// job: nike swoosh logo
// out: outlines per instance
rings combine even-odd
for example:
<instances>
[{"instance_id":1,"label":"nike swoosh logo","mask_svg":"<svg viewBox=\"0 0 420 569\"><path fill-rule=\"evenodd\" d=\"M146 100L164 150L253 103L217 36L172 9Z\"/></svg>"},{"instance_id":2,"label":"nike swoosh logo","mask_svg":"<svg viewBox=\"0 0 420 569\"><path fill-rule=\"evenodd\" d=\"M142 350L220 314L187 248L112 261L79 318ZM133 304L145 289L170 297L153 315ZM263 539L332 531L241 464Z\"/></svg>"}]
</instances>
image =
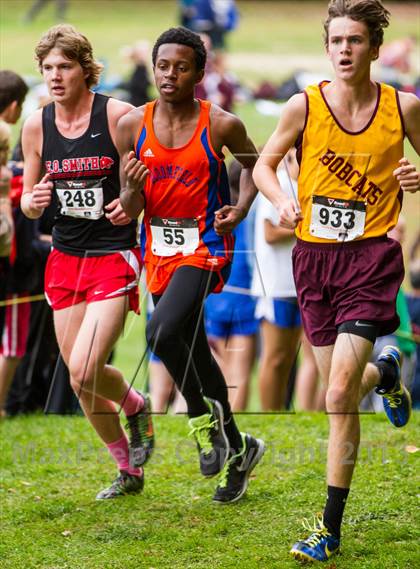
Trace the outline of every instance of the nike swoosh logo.
<instances>
[{"instance_id":1,"label":"nike swoosh logo","mask_svg":"<svg viewBox=\"0 0 420 569\"><path fill-rule=\"evenodd\" d=\"M357 320L355 323L356 326L359 327L374 327L374 325L369 324L365 323L361 323Z\"/></svg>"},{"instance_id":2,"label":"nike swoosh logo","mask_svg":"<svg viewBox=\"0 0 420 569\"><path fill-rule=\"evenodd\" d=\"M325 546L325 551L327 558L331 557L336 551L336 549L335 549L332 551L330 551L327 544Z\"/></svg>"},{"instance_id":3,"label":"nike swoosh logo","mask_svg":"<svg viewBox=\"0 0 420 569\"><path fill-rule=\"evenodd\" d=\"M95 138L101 135L103 133L99 133L93 134L92 132L91 137L91 138Z\"/></svg>"},{"instance_id":4,"label":"nike swoosh logo","mask_svg":"<svg viewBox=\"0 0 420 569\"><path fill-rule=\"evenodd\" d=\"M101 291L94 291L94 293L92 294L97 295L102 293L105 291L99 290Z\"/></svg>"},{"instance_id":5,"label":"nike swoosh logo","mask_svg":"<svg viewBox=\"0 0 420 569\"><path fill-rule=\"evenodd\" d=\"M325 552L328 559L332 554L333 553L329 550L328 545L325 545Z\"/></svg>"}]
</instances>

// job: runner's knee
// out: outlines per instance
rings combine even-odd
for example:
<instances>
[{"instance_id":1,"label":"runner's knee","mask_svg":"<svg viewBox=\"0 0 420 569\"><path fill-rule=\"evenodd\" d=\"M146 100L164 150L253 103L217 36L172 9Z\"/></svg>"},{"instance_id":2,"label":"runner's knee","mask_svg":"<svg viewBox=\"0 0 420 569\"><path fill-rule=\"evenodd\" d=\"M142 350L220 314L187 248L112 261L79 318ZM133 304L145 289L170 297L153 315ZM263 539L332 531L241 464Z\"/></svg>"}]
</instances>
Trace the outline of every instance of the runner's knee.
<instances>
[{"instance_id":1,"label":"runner's knee","mask_svg":"<svg viewBox=\"0 0 420 569\"><path fill-rule=\"evenodd\" d=\"M328 388L326 395L326 410L330 413L347 413L357 411L359 398L359 388L352 385L341 384L336 384Z\"/></svg>"},{"instance_id":2,"label":"runner's knee","mask_svg":"<svg viewBox=\"0 0 420 569\"><path fill-rule=\"evenodd\" d=\"M90 365L86 365L86 361L78 360L77 361L71 360L69 364L69 370L71 387L76 392L85 391L92 392L95 388L95 376L98 370L97 366Z\"/></svg>"}]
</instances>

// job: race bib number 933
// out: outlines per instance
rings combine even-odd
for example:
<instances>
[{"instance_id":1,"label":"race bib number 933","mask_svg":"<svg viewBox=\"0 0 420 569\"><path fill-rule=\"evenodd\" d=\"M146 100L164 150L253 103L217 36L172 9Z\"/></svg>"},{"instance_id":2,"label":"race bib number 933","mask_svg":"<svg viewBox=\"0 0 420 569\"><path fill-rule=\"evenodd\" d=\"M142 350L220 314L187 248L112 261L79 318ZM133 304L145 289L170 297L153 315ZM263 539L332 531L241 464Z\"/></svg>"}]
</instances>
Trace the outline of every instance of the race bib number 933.
<instances>
[{"instance_id":1,"label":"race bib number 933","mask_svg":"<svg viewBox=\"0 0 420 569\"><path fill-rule=\"evenodd\" d=\"M364 202L358 201L345 200L313 195L310 230L310 234L320 238L329 239L334 239L338 241L350 241L364 234L366 211L366 206Z\"/></svg>"}]
</instances>

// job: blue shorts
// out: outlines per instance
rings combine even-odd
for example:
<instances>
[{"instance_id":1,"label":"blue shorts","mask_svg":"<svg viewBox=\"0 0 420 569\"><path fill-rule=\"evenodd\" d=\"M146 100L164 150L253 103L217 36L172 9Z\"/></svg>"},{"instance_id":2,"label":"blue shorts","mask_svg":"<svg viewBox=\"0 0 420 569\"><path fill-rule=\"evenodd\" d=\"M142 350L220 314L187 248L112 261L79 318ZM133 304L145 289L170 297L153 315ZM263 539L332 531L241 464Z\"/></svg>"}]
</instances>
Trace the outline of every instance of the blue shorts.
<instances>
[{"instance_id":1,"label":"blue shorts","mask_svg":"<svg viewBox=\"0 0 420 569\"><path fill-rule=\"evenodd\" d=\"M227 338L238 335L245 336L255 335L258 330L260 324L255 318L247 319L236 318L233 314L233 318L228 320L221 320L209 318L206 317L205 321L206 335L217 338Z\"/></svg>"},{"instance_id":2,"label":"blue shorts","mask_svg":"<svg viewBox=\"0 0 420 569\"><path fill-rule=\"evenodd\" d=\"M277 298L263 297L258 299L256 309L256 318L260 320L264 319L277 326L283 328L295 328L301 326L301 318L297 300L296 298Z\"/></svg>"},{"instance_id":3,"label":"blue shorts","mask_svg":"<svg viewBox=\"0 0 420 569\"><path fill-rule=\"evenodd\" d=\"M248 336L253 335L258 331L259 323L255 317L255 307L256 303L255 298L250 295L224 291L220 294L212 294L206 299L205 306L205 326L207 335L216 338L228 338L234 336Z\"/></svg>"}]
</instances>

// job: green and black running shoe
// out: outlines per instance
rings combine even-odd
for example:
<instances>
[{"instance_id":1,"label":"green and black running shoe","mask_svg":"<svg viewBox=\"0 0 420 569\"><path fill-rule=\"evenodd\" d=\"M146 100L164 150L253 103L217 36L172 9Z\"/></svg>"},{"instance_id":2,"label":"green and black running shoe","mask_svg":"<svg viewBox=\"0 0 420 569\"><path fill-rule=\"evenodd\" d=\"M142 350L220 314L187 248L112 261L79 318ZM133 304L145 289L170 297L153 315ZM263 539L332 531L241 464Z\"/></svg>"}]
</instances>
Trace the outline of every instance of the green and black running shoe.
<instances>
[{"instance_id":1,"label":"green and black running shoe","mask_svg":"<svg viewBox=\"0 0 420 569\"><path fill-rule=\"evenodd\" d=\"M265 445L263 441L255 438L248 434L241 433L243 444L243 448L240 453L230 457L220 475L219 483L212 501L222 504L232 503L238 501L246 492L248 485L249 477L252 471L261 459L265 451Z\"/></svg>"},{"instance_id":2,"label":"green and black running shoe","mask_svg":"<svg viewBox=\"0 0 420 569\"><path fill-rule=\"evenodd\" d=\"M189 425L191 429L189 435L195 437L199 451L200 469L203 476L211 477L221 472L227 460L229 452L229 443L224 428L224 417L222 405L218 401L208 398L204 398L209 408L210 413L193 418L189 420Z\"/></svg>"},{"instance_id":3,"label":"green and black running shoe","mask_svg":"<svg viewBox=\"0 0 420 569\"><path fill-rule=\"evenodd\" d=\"M96 495L96 500L101 500L117 498L129 494L135 494L141 492L144 486L144 476L143 471L140 476L132 475L125 471L120 471L119 475L111 485L111 486L103 490Z\"/></svg>"},{"instance_id":4,"label":"green and black running shoe","mask_svg":"<svg viewBox=\"0 0 420 569\"><path fill-rule=\"evenodd\" d=\"M140 467L148 461L154 450L154 434L152 418L151 401L149 396L138 392L144 400L144 407L137 413L127 417L127 422L126 427L129 433L130 466L134 468Z\"/></svg>"}]
</instances>

